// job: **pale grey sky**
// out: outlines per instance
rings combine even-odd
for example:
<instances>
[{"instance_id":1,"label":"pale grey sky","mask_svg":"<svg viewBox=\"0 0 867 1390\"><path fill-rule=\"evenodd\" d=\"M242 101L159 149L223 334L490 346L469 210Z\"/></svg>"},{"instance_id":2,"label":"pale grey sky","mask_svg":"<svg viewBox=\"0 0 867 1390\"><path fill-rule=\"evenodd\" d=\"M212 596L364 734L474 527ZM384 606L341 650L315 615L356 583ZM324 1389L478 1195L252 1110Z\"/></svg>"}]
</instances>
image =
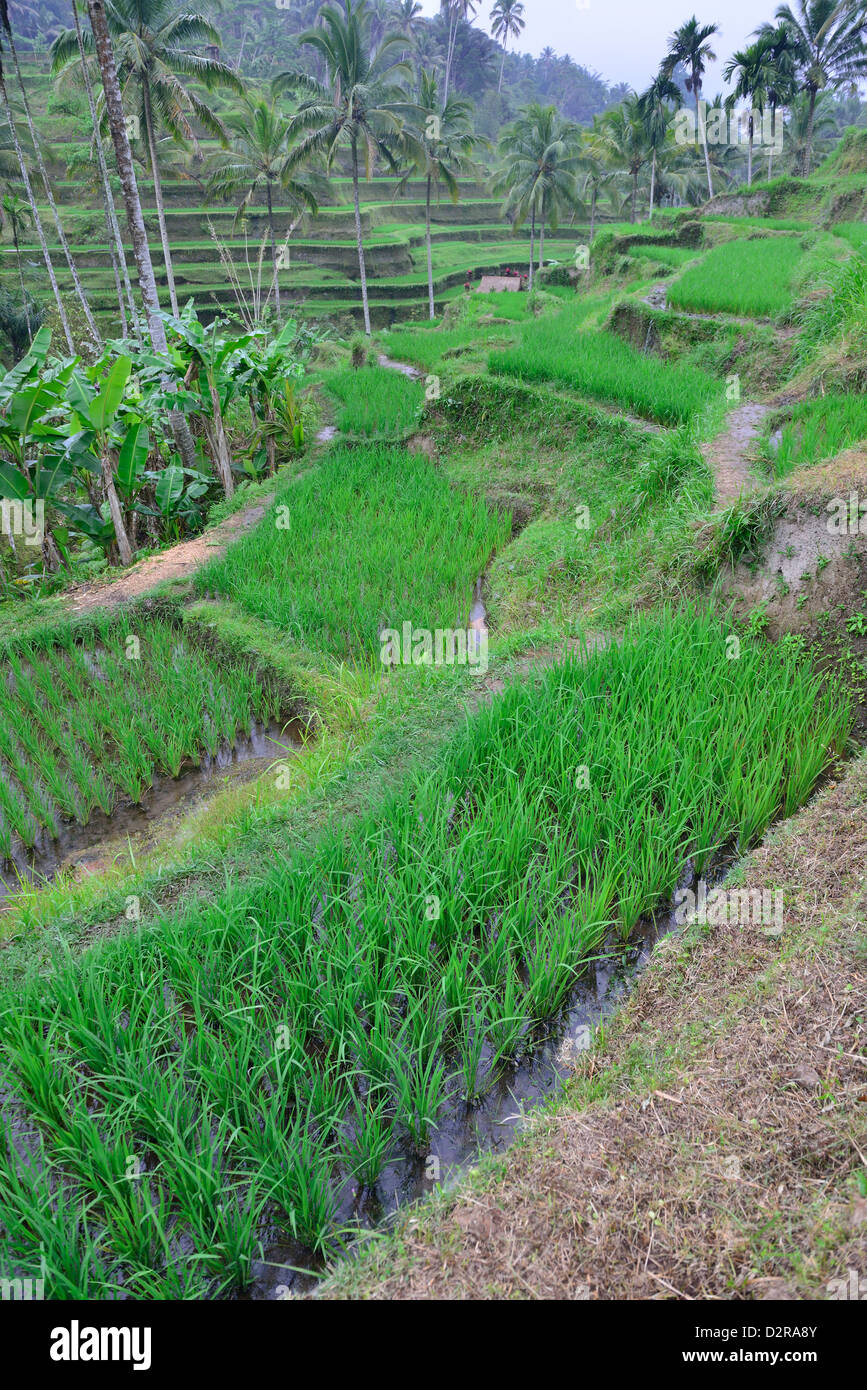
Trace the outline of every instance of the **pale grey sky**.
<instances>
[{"instance_id":1,"label":"pale grey sky","mask_svg":"<svg viewBox=\"0 0 867 1390\"><path fill-rule=\"evenodd\" d=\"M709 69L704 88L708 95L725 88L718 70L734 51L741 48L761 22L772 20L779 0L524 0L526 28L514 50L537 55L548 44L559 54L568 53L578 63L599 72L610 84L624 80L637 90L647 86L667 48L667 39L676 27L695 14L701 23L718 23L721 31L712 42L720 63ZM490 33L489 15L493 0L481 0L475 22ZM421 0L424 14L433 16L439 8L438 0Z\"/></svg>"}]
</instances>

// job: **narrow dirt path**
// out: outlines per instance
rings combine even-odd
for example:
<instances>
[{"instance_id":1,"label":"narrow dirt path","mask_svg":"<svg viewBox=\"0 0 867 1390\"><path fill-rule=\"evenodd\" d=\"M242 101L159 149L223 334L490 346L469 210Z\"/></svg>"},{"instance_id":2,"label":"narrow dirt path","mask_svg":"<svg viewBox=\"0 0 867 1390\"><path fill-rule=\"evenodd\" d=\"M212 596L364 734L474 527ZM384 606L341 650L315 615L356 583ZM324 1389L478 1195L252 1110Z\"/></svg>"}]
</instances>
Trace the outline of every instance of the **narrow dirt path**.
<instances>
[{"instance_id":1,"label":"narrow dirt path","mask_svg":"<svg viewBox=\"0 0 867 1390\"><path fill-rule=\"evenodd\" d=\"M231 540L260 521L274 496L268 495L260 501L232 515L212 529L138 562L116 579L77 586L68 592L67 601L71 614L76 615L100 607L112 609L144 594L166 581L185 578L193 573L206 561L223 552Z\"/></svg>"},{"instance_id":2,"label":"narrow dirt path","mask_svg":"<svg viewBox=\"0 0 867 1390\"><path fill-rule=\"evenodd\" d=\"M704 457L714 473L717 505L721 507L728 506L744 493L752 490L757 484L750 474L750 451L758 435L761 422L770 410L770 406L748 401L729 413L725 430L703 446Z\"/></svg>"}]
</instances>

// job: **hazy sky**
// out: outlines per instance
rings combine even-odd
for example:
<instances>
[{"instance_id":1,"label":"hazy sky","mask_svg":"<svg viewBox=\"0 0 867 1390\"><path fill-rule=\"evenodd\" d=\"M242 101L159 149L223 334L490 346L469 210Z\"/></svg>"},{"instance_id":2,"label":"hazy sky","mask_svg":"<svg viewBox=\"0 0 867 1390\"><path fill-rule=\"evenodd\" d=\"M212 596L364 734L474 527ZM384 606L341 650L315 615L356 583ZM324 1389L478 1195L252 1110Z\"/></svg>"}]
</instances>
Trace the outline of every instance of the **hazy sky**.
<instances>
[{"instance_id":1,"label":"hazy sky","mask_svg":"<svg viewBox=\"0 0 867 1390\"><path fill-rule=\"evenodd\" d=\"M644 88L657 69L667 47L668 36L695 13L701 23L716 22L722 30L713 41L714 50L723 63L743 44L761 22L773 19L778 0L697 0L525 0L525 29L519 42L509 48L536 55L548 44L559 54L568 53L578 63L599 73L610 84L624 80L636 89ZM709 95L724 88L718 64L709 68L704 91ZM488 16L494 0L481 0L476 22L490 32ZM421 0L425 15L434 15L439 7L438 0Z\"/></svg>"}]
</instances>

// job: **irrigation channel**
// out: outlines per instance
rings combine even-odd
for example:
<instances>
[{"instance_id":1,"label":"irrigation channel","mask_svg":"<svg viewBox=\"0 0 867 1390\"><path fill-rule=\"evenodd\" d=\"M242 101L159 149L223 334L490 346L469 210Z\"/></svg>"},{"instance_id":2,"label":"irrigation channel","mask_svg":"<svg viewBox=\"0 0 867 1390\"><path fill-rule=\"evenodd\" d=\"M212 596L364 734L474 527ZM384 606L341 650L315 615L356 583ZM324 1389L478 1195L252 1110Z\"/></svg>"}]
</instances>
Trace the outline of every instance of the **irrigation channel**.
<instances>
[{"instance_id":1,"label":"irrigation channel","mask_svg":"<svg viewBox=\"0 0 867 1390\"><path fill-rule=\"evenodd\" d=\"M23 886L43 884L52 880L60 870L75 869L80 873L93 873L106 866L120 843L137 840L141 846L156 843L169 817L180 818L231 783L250 781L278 761L293 754L304 742L304 721L295 718L285 722L255 723L249 730L238 734L233 746L226 742L213 756L204 751L198 766L188 759L178 777L156 774L140 803L122 802L108 814L96 808L84 825L74 821L60 821L55 836L41 828L31 848L14 839L10 857L0 860L0 903Z\"/></svg>"}]
</instances>

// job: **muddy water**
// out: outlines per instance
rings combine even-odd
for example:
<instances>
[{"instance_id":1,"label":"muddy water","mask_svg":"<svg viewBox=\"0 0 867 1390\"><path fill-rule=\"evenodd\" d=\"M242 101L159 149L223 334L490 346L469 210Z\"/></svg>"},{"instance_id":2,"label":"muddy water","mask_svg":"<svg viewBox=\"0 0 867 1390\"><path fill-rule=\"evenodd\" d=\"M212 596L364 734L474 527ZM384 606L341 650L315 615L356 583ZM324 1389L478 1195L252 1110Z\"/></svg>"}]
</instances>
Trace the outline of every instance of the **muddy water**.
<instances>
[{"instance_id":1,"label":"muddy water","mask_svg":"<svg viewBox=\"0 0 867 1390\"><path fill-rule=\"evenodd\" d=\"M410 364L400 362L390 358L386 354L380 353L377 359L379 366L397 371L410 379L420 379L424 374L421 370Z\"/></svg>"},{"instance_id":2,"label":"muddy water","mask_svg":"<svg viewBox=\"0 0 867 1390\"><path fill-rule=\"evenodd\" d=\"M440 1115L425 1157L405 1156L384 1169L374 1194L349 1184L341 1194L338 1221L357 1228L377 1226L402 1207L431 1193L436 1186L449 1190L483 1153L499 1153L508 1148L524 1125L526 1110L556 1097L584 1050L591 1044L594 1030L621 1006L648 961L656 941L679 927L675 896L656 913L640 921L625 950L612 937L584 973L564 1010L532 1035L532 1051L520 1064L503 1073L481 1102L471 1108L453 1098ZM314 1287L320 1271L308 1252L298 1245L265 1242L264 1258L253 1266L253 1284L244 1297L259 1300L273 1300ZM715 867L707 865L702 873L710 888L722 880L732 859L720 859ZM691 863L685 864L677 889L696 889L697 876Z\"/></svg>"},{"instance_id":3,"label":"muddy water","mask_svg":"<svg viewBox=\"0 0 867 1390\"><path fill-rule=\"evenodd\" d=\"M226 744L213 756L204 754L200 765L186 764L178 777L157 776L139 804L121 801L109 816L96 809L84 826L76 822L62 822L56 837L42 830L32 848L14 844L11 858L0 862L0 902L24 885L49 881L62 869L73 868L86 875L105 867L115 853L129 841L137 841L141 849L156 843L158 833L172 817L179 818L232 783L251 780L276 761L291 755L302 744L305 731L303 721L297 719L252 727L248 734L238 734L234 747Z\"/></svg>"}]
</instances>

